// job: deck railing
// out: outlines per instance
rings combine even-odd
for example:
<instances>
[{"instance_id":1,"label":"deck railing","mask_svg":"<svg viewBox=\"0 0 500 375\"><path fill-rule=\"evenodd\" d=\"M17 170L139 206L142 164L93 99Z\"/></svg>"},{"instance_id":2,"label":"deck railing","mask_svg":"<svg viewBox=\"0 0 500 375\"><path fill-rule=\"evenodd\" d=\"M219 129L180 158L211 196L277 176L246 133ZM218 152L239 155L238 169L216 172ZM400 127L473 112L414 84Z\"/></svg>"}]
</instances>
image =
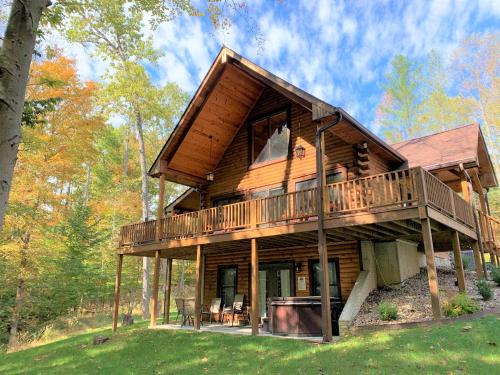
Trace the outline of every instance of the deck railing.
<instances>
[{"instance_id":1,"label":"deck railing","mask_svg":"<svg viewBox=\"0 0 500 375\"><path fill-rule=\"evenodd\" d=\"M326 186L327 205L326 212L333 214L341 214L380 209L391 209L408 207L417 203L417 191L415 181L415 171L408 168L407 170L395 171L332 184Z\"/></svg>"},{"instance_id":2,"label":"deck railing","mask_svg":"<svg viewBox=\"0 0 500 375\"><path fill-rule=\"evenodd\" d=\"M465 201L461 196L456 193L449 187L432 174L424 170L422 170L425 182L424 187L425 188L427 204L453 218L471 227L475 227L472 205Z\"/></svg>"},{"instance_id":3,"label":"deck railing","mask_svg":"<svg viewBox=\"0 0 500 375\"><path fill-rule=\"evenodd\" d=\"M479 211L479 220L482 234L483 242L487 250L490 252L497 253L495 254L500 255L500 221L496 218Z\"/></svg>"},{"instance_id":4,"label":"deck railing","mask_svg":"<svg viewBox=\"0 0 500 375\"><path fill-rule=\"evenodd\" d=\"M129 225L122 228L120 245L139 244L159 240L178 239L271 225L279 225L307 220L315 220L317 216L317 187L269 197L245 201L165 218L158 223L154 221ZM450 188L428 172L420 168L405 169L327 185L324 190L325 198L324 212L330 218L348 214L385 211L412 207L428 204L444 214L474 228L473 208ZM155 233L158 227L159 233Z\"/></svg>"}]
</instances>

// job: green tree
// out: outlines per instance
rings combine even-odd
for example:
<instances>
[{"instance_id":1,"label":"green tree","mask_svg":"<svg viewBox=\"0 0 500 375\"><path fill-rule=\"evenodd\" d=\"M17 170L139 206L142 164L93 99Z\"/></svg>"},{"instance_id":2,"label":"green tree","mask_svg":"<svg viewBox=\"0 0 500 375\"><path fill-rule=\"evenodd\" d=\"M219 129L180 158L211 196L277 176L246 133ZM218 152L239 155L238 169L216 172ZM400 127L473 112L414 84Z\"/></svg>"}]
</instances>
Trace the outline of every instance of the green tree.
<instances>
[{"instance_id":1,"label":"green tree","mask_svg":"<svg viewBox=\"0 0 500 375\"><path fill-rule=\"evenodd\" d=\"M450 89L452 83L448 69L444 66L441 56L434 50L428 54L427 60L422 69L422 100L418 107L417 127L422 129L425 133L433 133L450 129L474 122L474 104L472 99L460 95L452 96L447 93Z\"/></svg>"},{"instance_id":2,"label":"green tree","mask_svg":"<svg viewBox=\"0 0 500 375\"><path fill-rule=\"evenodd\" d=\"M194 14L194 9L189 2L179 1L172 2L170 9L165 3L145 0L141 1L89 0L79 2L74 11L67 34L70 40L86 44L92 44L96 55L109 63L109 67L105 77L103 102L107 104L110 111L126 117L129 123L133 125L139 145L139 156L141 171L142 220L151 219L150 206L150 190L148 176L145 134L152 123L159 124L169 129L173 122L173 118L178 112L186 97L176 85L158 87L152 84L142 64L144 62L155 63L160 53L153 48L152 37L144 35L143 30L146 15L150 16L149 21L153 29L176 13L186 11L190 14ZM150 286L149 281L149 258L143 257L143 298L142 311L144 319L149 317Z\"/></svg>"},{"instance_id":3,"label":"green tree","mask_svg":"<svg viewBox=\"0 0 500 375\"><path fill-rule=\"evenodd\" d=\"M55 273L58 277L57 289L58 293L55 293L55 298L62 311L69 309L82 308L84 300L95 298L100 284L99 280L101 277L99 246L104 242L105 238L102 232L98 230L98 222L92 217L90 208L82 202L78 202L72 209L68 218L60 227L60 238L63 244L62 255L58 263L58 272Z\"/></svg>"},{"instance_id":4,"label":"green tree","mask_svg":"<svg viewBox=\"0 0 500 375\"><path fill-rule=\"evenodd\" d=\"M380 104L377 113L382 120L380 125L383 133L386 138L393 142L397 142L411 138L418 134L421 129L417 126L419 85L420 75L420 67L414 62L402 55L396 55L391 62L391 70L386 76L387 82L381 86L385 90L384 99Z\"/></svg>"},{"instance_id":5,"label":"green tree","mask_svg":"<svg viewBox=\"0 0 500 375\"><path fill-rule=\"evenodd\" d=\"M472 100L477 113L476 117L480 119L488 147L492 157L497 173L499 172L498 157L499 150L498 143L500 131L500 31L483 35L475 34L464 39L452 56L451 66L458 84L462 93L469 96Z\"/></svg>"},{"instance_id":6,"label":"green tree","mask_svg":"<svg viewBox=\"0 0 500 375\"><path fill-rule=\"evenodd\" d=\"M47 0L13 0L11 7L10 15L8 19L0 51L0 117L1 121L0 132L0 231L2 230L14 169L16 163L19 144L21 140L21 124L26 88L31 61L35 46L38 27L43 13L51 2Z\"/></svg>"}]
</instances>

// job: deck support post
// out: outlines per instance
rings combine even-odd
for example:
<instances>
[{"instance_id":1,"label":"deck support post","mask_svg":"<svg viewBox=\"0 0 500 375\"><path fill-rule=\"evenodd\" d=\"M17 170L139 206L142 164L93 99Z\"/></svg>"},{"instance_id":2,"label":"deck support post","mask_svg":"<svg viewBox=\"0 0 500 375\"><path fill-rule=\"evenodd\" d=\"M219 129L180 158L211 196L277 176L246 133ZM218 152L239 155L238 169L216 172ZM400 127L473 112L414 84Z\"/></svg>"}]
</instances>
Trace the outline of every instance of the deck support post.
<instances>
[{"instance_id":1,"label":"deck support post","mask_svg":"<svg viewBox=\"0 0 500 375\"><path fill-rule=\"evenodd\" d=\"M334 125L330 124L318 129L316 137L316 168L317 184L318 188L317 195L318 229L318 248L320 268L321 290L322 328L323 342L331 342L333 338L332 329L329 284L328 259L326 234L324 228L325 197L326 175L324 164L324 130ZM335 123L341 120L340 114Z\"/></svg>"},{"instance_id":2,"label":"deck support post","mask_svg":"<svg viewBox=\"0 0 500 375\"><path fill-rule=\"evenodd\" d=\"M151 326L154 327L157 325L157 318L159 314L158 294L159 290L159 279L161 255L161 251L157 250L155 253L154 271L153 280L152 304L151 319Z\"/></svg>"},{"instance_id":3,"label":"deck support post","mask_svg":"<svg viewBox=\"0 0 500 375\"><path fill-rule=\"evenodd\" d=\"M453 231L451 234L451 240L453 249L456 275L458 283L459 291L462 293L466 293L465 282L465 278L462 260L459 235L458 231Z\"/></svg>"},{"instance_id":4,"label":"deck support post","mask_svg":"<svg viewBox=\"0 0 500 375\"><path fill-rule=\"evenodd\" d=\"M117 261L117 268L115 280L114 297L113 313L112 320L112 333L116 332L118 320L119 311L120 297L121 281L121 277L123 261L123 254L118 254Z\"/></svg>"},{"instance_id":5,"label":"deck support post","mask_svg":"<svg viewBox=\"0 0 500 375\"><path fill-rule=\"evenodd\" d=\"M194 325L194 329L199 331L201 324L201 288L202 266L202 246L197 244L196 249L196 269L195 292L195 304Z\"/></svg>"},{"instance_id":6,"label":"deck support post","mask_svg":"<svg viewBox=\"0 0 500 375\"><path fill-rule=\"evenodd\" d=\"M472 246L475 263L476 272L476 276L479 278L483 278L484 276L483 268L482 263L482 256L480 248L481 244L479 243L480 239L479 241L474 241L472 242Z\"/></svg>"},{"instance_id":7,"label":"deck support post","mask_svg":"<svg viewBox=\"0 0 500 375\"><path fill-rule=\"evenodd\" d=\"M163 324L169 324L170 314L169 316L170 306L171 289L172 271L172 259L167 257L166 261L166 265L165 286L164 296L163 317Z\"/></svg>"},{"instance_id":8,"label":"deck support post","mask_svg":"<svg viewBox=\"0 0 500 375\"><path fill-rule=\"evenodd\" d=\"M155 239L158 243L159 242L161 237L161 221L164 217L164 212L163 208L164 204L165 180L165 176L162 172L162 174L160 174L159 183L159 195L158 202L156 228L155 235Z\"/></svg>"},{"instance_id":9,"label":"deck support post","mask_svg":"<svg viewBox=\"0 0 500 375\"><path fill-rule=\"evenodd\" d=\"M251 319L252 335L258 335L259 331L259 314L260 310L259 303L259 265L258 248L257 239L253 238L251 240L251 306Z\"/></svg>"},{"instance_id":10,"label":"deck support post","mask_svg":"<svg viewBox=\"0 0 500 375\"><path fill-rule=\"evenodd\" d=\"M441 309L439 297L438 282L437 273L436 269L432 236L430 220L429 218L421 219L422 231L426 259L428 278L430 292L431 296L431 300L433 315L435 319L441 318Z\"/></svg>"}]
</instances>

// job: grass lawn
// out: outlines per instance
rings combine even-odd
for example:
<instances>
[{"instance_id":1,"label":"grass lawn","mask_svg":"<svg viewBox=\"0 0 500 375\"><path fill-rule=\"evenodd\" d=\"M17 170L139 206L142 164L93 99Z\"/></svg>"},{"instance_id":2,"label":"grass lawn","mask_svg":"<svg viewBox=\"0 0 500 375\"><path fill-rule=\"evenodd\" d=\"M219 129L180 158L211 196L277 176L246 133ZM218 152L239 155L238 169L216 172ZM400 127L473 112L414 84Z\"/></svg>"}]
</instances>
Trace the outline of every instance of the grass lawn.
<instances>
[{"instance_id":1,"label":"grass lawn","mask_svg":"<svg viewBox=\"0 0 500 375\"><path fill-rule=\"evenodd\" d=\"M18 352L0 355L0 374L34 373L39 374L138 374L242 374L336 374L416 374L493 374L500 369L500 316L489 316L475 321L454 323L435 327L400 330L382 331L349 337L335 344L323 345L296 340L262 337L237 336L183 331L149 330L145 321L126 328L120 328L110 341L98 346L91 344L94 334L112 335L109 329L94 331ZM461 329L468 324L472 327L468 332Z\"/></svg>"}]
</instances>

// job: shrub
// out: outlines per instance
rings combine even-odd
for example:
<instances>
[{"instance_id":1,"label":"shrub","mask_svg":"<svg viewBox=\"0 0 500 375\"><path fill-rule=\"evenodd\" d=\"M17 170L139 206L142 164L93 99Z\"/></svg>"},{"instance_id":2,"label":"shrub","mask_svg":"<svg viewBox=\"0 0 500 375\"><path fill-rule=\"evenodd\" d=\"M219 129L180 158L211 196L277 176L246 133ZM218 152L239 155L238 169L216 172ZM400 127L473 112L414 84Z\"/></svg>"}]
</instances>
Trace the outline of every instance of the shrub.
<instances>
[{"instance_id":1,"label":"shrub","mask_svg":"<svg viewBox=\"0 0 500 375\"><path fill-rule=\"evenodd\" d=\"M491 286L488 281L485 280L485 279L481 279L476 282L476 286L478 290L479 293L485 301L489 300L492 298L493 294Z\"/></svg>"},{"instance_id":2,"label":"shrub","mask_svg":"<svg viewBox=\"0 0 500 375\"><path fill-rule=\"evenodd\" d=\"M451 317L455 317L460 316L466 314L470 314L475 312L479 310L479 306L476 302L471 299L466 295L461 292L453 297L448 301L444 304L443 309L445 316Z\"/></svg>"},{"instance_id":3,"label":"shrub","mask_svg":"<svg viewBox=\"0 0 500 375\"><path fill-rule=\"evenodd\" d=\"M379 316L381 320L386 321L396 320L398 317L398 308L395 304L383 302L378 305L378 310Z\"/></svg>"},{"instance_id":4,"label":"shrub","mask_svg":"<svg viewBox=\"0 0 500 375\"><path fill-rule=\"evenodd\" d=\"M498 286L500 286L500 267L494 267L491 271L491 276L494 281L495 281Z\"/></svg>"},{"instance_id":5,"label":"shrub","mask_svg":"<svg viewBox=\"0 0 500 375\"><path fill-rule=\"evenodd\" d=\"M468 270L470 268L470 264L471 262L469 258L467 257L462 257L462 262L463 268L464 270Z\"/></svg>"}]
</instances>

